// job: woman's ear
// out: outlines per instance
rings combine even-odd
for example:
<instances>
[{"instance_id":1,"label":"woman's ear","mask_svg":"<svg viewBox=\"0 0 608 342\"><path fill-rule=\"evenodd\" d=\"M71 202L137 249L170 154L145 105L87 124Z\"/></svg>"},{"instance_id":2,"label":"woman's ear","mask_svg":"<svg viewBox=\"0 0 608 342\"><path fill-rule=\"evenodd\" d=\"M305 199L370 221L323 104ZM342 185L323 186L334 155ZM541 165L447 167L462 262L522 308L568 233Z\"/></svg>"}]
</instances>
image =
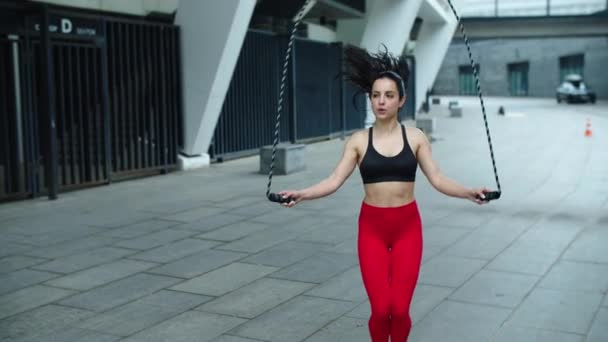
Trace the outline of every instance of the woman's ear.
<instances>
[{"instance_id":1,"label":"woman's ear","mask_svg":"<svg viewBox=\"0 0 608 342\"><path fill-rule=\"evenodd\" d=\"M402 108L404 106L406 99L407 96L405 94L400 100L399 104L399 108Z\"/></svg>"}]
</instances>

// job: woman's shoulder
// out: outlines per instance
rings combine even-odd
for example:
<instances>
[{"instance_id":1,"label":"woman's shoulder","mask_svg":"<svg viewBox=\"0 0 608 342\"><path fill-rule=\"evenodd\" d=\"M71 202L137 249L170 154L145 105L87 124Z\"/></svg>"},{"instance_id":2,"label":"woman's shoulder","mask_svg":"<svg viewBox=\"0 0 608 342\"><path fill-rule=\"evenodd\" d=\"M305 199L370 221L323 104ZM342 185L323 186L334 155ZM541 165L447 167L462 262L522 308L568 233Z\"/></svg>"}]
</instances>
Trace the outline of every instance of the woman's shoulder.
<instances>
[{"instance_id":1,"label":"woman's shoulder","mask_svg":"<svg viewBox=\"0 0 608 342\"><path fill-rule=\"evenodd\" d=\"M360 129L351 134L350 138L349 139L350 143L354 145L354 146L361 147L367 143L368 131L368 129Z\"/></svg>"},{"instance_id":2,"label":"woman's shoulder","mask_svg":"<svg viewBox=\"0 0 608 342\"><path fill-rule=\"evenodd\" d=\"M416 127L407 127L406 125L406 133L408 136L409 137L416 138L416 139L424 137L425 135L423 131Z\"/></svg>"}]
</instances>

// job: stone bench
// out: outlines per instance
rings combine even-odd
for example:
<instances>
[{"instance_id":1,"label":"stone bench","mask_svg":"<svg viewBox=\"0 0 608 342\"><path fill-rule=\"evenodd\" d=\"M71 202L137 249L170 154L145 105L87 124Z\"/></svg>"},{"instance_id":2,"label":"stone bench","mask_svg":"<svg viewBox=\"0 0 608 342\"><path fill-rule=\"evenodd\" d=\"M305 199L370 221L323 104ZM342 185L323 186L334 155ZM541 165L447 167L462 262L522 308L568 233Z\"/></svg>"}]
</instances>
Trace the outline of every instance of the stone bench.
<instances>
[{"instance_id":1,"label":"stone bench","mask_svg":"<svg viewBox=\"0 0 608 342\"><path fill-rule=\"evenodd\" d=\"M450 117L462 117L462 107L458 105L457 105L450 107Z\"/></svg>"},{"instance_id":2,"label":"stone bench","mask_svg":"<svg viewBox=\"0 0 608 342\"><path fill-rule=\"evenodd\" d=\"M417 118L416 121L416 127L423 131L426 135L430 135L431 134L435 131L436 127L436 118L432 117L434 118Z\"/></svg>"},{"instance_id":3,"label":"stone bench","mask_svg":"<svg viewBox=\"0 0 608 342\"><path fill-rule=\"evenodd\" d=\"M305 153L305 144L277 144L273 174L276 175L285 175L304 170L306 169L304 152ZM265 174L269 173L272 156L272 145L267 146L260 147L260 173Z\"/></svg>"}]
</instances>

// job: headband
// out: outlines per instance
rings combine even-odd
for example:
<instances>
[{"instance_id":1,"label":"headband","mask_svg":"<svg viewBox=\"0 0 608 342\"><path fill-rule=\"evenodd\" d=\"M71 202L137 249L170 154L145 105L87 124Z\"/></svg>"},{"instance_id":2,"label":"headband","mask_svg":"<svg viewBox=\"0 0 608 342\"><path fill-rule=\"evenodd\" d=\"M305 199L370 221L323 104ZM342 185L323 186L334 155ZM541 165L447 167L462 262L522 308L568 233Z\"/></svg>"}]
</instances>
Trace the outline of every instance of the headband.
<instances>
[{"instance_id":1,"label":"headband","mask_svg":"<svg viewBox=\"0 0 608 342\"><path fill-rule=\"evenodd\" d=\"M380 76L382 76L386 74L390 74L395 77L399 80L401 85L401 89L403 92L403 96L405 96L405 87L403 78L397 73L393 71L389 70L383 72L382 73L381 71Z\"/></svg>"}]
</instances>

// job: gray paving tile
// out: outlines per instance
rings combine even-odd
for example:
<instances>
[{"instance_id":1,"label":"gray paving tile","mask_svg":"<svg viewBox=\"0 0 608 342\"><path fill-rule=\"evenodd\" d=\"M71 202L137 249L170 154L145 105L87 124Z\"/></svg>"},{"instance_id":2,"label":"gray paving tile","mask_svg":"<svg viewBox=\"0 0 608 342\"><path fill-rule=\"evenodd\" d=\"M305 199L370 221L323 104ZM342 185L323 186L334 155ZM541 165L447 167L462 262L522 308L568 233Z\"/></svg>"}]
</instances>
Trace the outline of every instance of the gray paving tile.
<instances>
[{"instance_id":1,"label":"gray paving tile","mask_svg":"<svg viewBox=\"0 0 608 342\"><path fill-rule=\"evenodd\" d=\"M574 262L561 260L555 264L541 282L539 286L543 288L562 290L570 290L590 292L601 293L606 293L608 290L608 264L595 264L580 262Z\"/></svg>"},{"instance_id":2,"label":"gray paving tile","mask_svg":"<svg viewBox=\"0 0 608 342\"><path fill-rule=\"evenodd\" d=\"M318 244L292 240L277 245L242 260L243 262L273 266L282 267L290 265L317 253L328 247L324 244Z\"/></svg>"},{"instance_id":3,"label":"gray paving tile","mask_svg":"<svg viewBox=\"0 0 608 342\"><path fill-rule=\"evenodd\" d=\"M212 231L197 236L198 238L222 241L228 242L240 239L247 236L252 234L269 228L270 226L266 224L258 223L247 221L241 221L241 222L225 226Z\"/></svg>"},{"instance_id":4,"label":"gray paving tile","mask_svg":"<svg viewBox=\"0 0 608 342\"><path fill-rule=\"evenodd\" d=\"M116 228L136 223L153 218L157 214L134 211L129 208L115 207L113 206L109 208L101 210L97 208L93 211L82 216L82 222L86 222L89 225L99 227L112 228Z\"/></svg>"},{"instance_id":5,"label":"gray paving tile","mask_svg":"<svg viewBox=\"0 0 608 342\"><path fill-rule=\"evenodd\" d=\"M22 254L35 248L37 248L35 246L23 244L15 243L4 243L3 245L2 243L2 247L0 250L0 258L2 258L19 254Z\"/></svg>"},{"instance_id":6,"label":"gray paving tile","mask_svg":"<svg viewBox=\"0 0 608 342\"><path fill-rule=\"evenodd\" d=\"M363 319L359 319L347 317L343 317L322 328L304 341L305 342L369 342L370 340L368 329L367 321Z\"/></svg>"},{"instance_id":7,"label":"gray paving tile","mask_svg":"<svg viewBox=\"0 0 608 342\"><path fill-rule=\"evenodd\" d=\"M520 342L584 342L584 336L570 333L566 333L554 331L531 328L514 327L508 324L499 329L495 337L490 341L495 342L511 342L515 341Z\"/></svg>"},{"instance_id":8,"label":"gray paving tile","mask_svg":"<svg viewBox=\"0 0 608 342\"><path fill-rule=\"evenodd\" d=\"M360 271L359 266L355 266L315 287L306 293L308 295L325 298L356 302L363 302L367 297L363 284Z\"/></svg>"},{"instance_id":9,"label":"gray paving tile","mask_svg":"<svg viewBox=\"0 0 608 342\"><path fill-rule=\"evenodd\" d=\"M32 257L18 255L16 256L11 256L0 259L0 274L7 273L22 269L27 267L32 266L46 262L48 259Z\"/></svg>"},{"instance_id":10,"label":"gray paving tile","mask_svg":"<svg viewBox=\"0 0 608 342\"><path fill-rule=\"evenodd\" d=\"M190 341L205 342L210 341L233 328L245 322L245 320L237 318L196 311L188 311L177 316L136 334L124 340L127 342L143 342L170 341L175 342Z\"/></svg>"},{"instance_id":11,"label":"gray paving tile","mask_svg":"<svg viewBox=\"0 0 608 342\"><path fill-rule=\"evenodd\" d=\"M608 229L592 229L584 232L571 244L562 257L568 260L601 263L608 264L608 254L605 247L608 246Z\"/></svg>"},{"instance_id":12,"label":"gray paving tile","mask_svg":"<svg viewBox=\"0 0 608 342\"><path fill-rule=\"evenodd\" d=\"M554 248L549 248L539 243L537 246L516 242L502 252L485 267L488 269L500 271L523 273L533 275L541 275L545 274L558 258L562 251Z\"/></svg>"},{"instance_id":13,"label":"gray paving tile","mask_svg":"<svg viewBox=\"0 0 608 342\"><path fill-rule=\"evenodd\" d=\"M430 226L428 225L437 224L441 220L449 215L455 211L454 209L448 209L442 208L444 209L435 208L431 209L424 206L419 206L419 211L421 216L423 220L423 227Z\"/></svg>"},{"instance_id":14,"label":"gray paving tile","mask_svg":"<svg viewBox=\"0 0 608 342\"><path fill-rule=\"evenodd\" d=\"M354 238L349 238L340 243L339 243L334 246L328 246L322 251L326 252L346 254L352 255L356 258L358 252L357 248L357 237L352 237Z\"/></svg>"},{"instance_id":15,"label":"gray paving tile","mask_svg":"<svg viewBox=\"0 0 608 342\"><path fill-rule=\"evenodd\" d=\"M213 296L220 296L234 290L263 277L277 270L276 267L263 266L240 263L233 263L184 282L171 288L174 290Z\"/></svg>"},{"instance_id":16,"label":"gray paving tile","mask_svg":"<svg viewBox=\"0 0 608 342\"><path fill-rule=\"evenodd\" d=\"M243 324L237 328L230 331L230 333L239 336L267 341L299 341L309 336L330 322L343 315L344 313L353 308L354 304L350 302L338 301L313 297L303 296L299 296Z\"/></svg>"},{"instance_id":17,"label":"gray paving tile","mask_svg":"<svg viewBox=\"0 0 608 342\"><path fill-rule=\"evenodd\" d=\"M518 239L521 243L536 247L541 246L549 249L562 250L566 248L571 243L578 233L583 229L579 222L569 222L541 221L527 231Z\"/></svg>"},{"instance_id":18,"label":"gray paving tile","mask_svg":"<svg viewBox=\"0 0 608 342\"><path fill-rule=\"evenodd\" d=\"M86 320L80 322L76 325L83 329L92 330L119 336L129 336L175 316L213 298L202 296L191 294L163 290L122 306L113 309Z\"/></svg>"},{"instance_id":19,"label":"gray paving tile","mask_svg":"<svg viewBox=\"0 0 608 342\"><path fill-rule=\"evenodd\" d=\"M410 313L413 324L416 324L434 309L450 295L454 290L450 288L418 284L415 291L410 308ZM369 317L372 311L367 311L365 317Z\"/></svg>"},{"instance_id":20,"label":"gray paving tile","mask_svg":"<svg viewBox=\"0 0 608 342\"><path fill-rule=\"evenodd\" d=\"M57 287L78 290L88 290L93 288L128 276L151 268L158 265L154 263L123 259L74 273L55 279L46 282L45 284Z\"/></svg>"},{"instance_id":21,"label":"gray paving tile","mask_svg":"<svg viewBox=\"0 0 608 342\"><path fill-rule=\"evenodd\" d=\"M258 342L261 340L256 340L240 337L229 335L221 335L221 336L217 338L210 342Z\"/></svg>"},{"instance_id":22,"label":"gray paving tile","mask_svg":"<svg viewBox=\"0 0 608 342\"><path fill-rule=\"evenodd\" d=\"M54 302L70 295L74 293L74 291L60 289L39 285L35 285L4 295L0 296L0 319L8 317L40 306Z\"/></svg>"},{"instance_id":23,"label":"gray paving tile","mask_svg":"<svg viewBox=\"0 0 608 342\"><path fill-rule=\"evenodd\" d=\"M75 254L110 245L118 240L115 238L96 235L63 242L45 247L35 249L27 252L28 256L38 257L43 258L54 259Z\"/></svg>"},{"instance_id":24,"label":"gray paving tile","mask_svg":"<svg viewBox=\"0 0 608 342\"><path fill-rule=\"evenodd\" d=\"M44 272L32 270L25 269L13 272L0 275L0 296L32 285L38 284L50 279L58 277L59 275L55 273Z\"/></svg>"},{"instance_id":25,"label":"gray paving tile","mask_svg":"<svg viewBox=\"0 0 608 342\"><path fill-rule=\"evenodd\" d=\"M168 198L161 200L150 201L144 204L138 209L139 211L156 213L169 215L197 208L201 208L209 202L194 201L190 198L177 197L177 199L175 195L174 198Z\"/></svg>"},{"instance_id":26,"label":"gray paving tile","mask_svg":"<svg viewBox=\"0 0 608 342\"><path fill-rule=\"evenodd\" d=\"M356 318L363 319L369 319L371 314L371 307L368 299L362 303L355 306L352 310L345 314L346 317Z\"/></svg>"},{"instance_id":27,"label":"gray paving tile","mask_svg":"<svg viewBox=\"0 0 608 342\"><path fill-rule=\"evenodd\" d=\"M484 265L485 261L481 260L456 257L449 257L440 255L423 264L421 268L419 279L419 283L427 285L434 285L452 287L458 287L466 281L475 273L481 269Z\"/></svg>"},{"instance_id":28,"label":"gray paving tile","mask_svg":"<svg viewBox=\"0 0 608 342\"><path fill-rule=\"evenodd\" d=\"M338 274L350 268L358 263L357 259L350 255L343 254L322 252L280 270L272 274L270 277L304 282L321 283Z\"/></svg>"},{"instance_id":29,"label":"gray paving tile","mask_svg":"<svg viewBox=\"0 0 608 342\"><path fill-rule=\"evenodd\" d=\"M227 265L244 257L248 254L220 250L208 249L183 258L173 262L149 270L146 272L151 273L171 276L183 278L192 278L220 267Z\"/></svg>"},{"instance_id":30,"label":"gray paving tile","mask_svg":"<svg viewBox=\"0 0 608 342\"><path fill-rule=\"evenodd\" d=\"M195 239L186 239L178 241L130 256L130 258L140 260L161 263L167 263L196 253L216 246L221 243L217 242Z\"/></svg>"},{"instance_id":31,"label":"gray paving tile","mask_svg":"<svg viewBox=\"0 0 608 342\"><path fill-rule=\"evenodd\" d=\"M313 286L313 284L297 282L275 279L263 278L214 300L204 304L197 308L197 310L251 319L276 306L300 294Z\"/></svg>"},{"instance_id":32,"label":"gray paving tile","mask_svg":"<svg viewBox=\"0 0 608 342\"><path fill-rule=\"evenodd\" d=\"M449 297L452 299L473 303L501 306L511 308L515 308L532 289L539 279L538 276L500 272L485 270L481 270Z\"/></svg>"},{"instance_id":33,"label":"gray paving tile","mask_svg":"<svg viewBox=\"0 0 608 342\"><path fill-rule=\"evenodd\" d=\"M38 336L45 336L54 331L59 330L71 325L80 320L87 318L95 314L89 311L61 306L51 304L39 307L26 312L21 313L0 321L0 341L11 341L26 340Z\"/></svg>"},{"instance_id":34,"label":"gray paving tile","mask_svg":"<svg viewBox=\"0 0 608 342\"><path fill-rule=\"evenodd\" d=\"M292 239L304 233L306 229L300 229L297 227L288 225L284 226L274 226L271 228L267 229L233 242L227 243L216 249L236 251L239 252L256 253Z\"/></svg>"},{"instance_id":35,"label":"gray paving tile","mask_svg":"<svg viewBox=\"0 0 608 342\"><path fill-rule=\"evenodd\" d=\"M452 227L448 227L433 225L434 226L424 227L424 247L430 246L434 246L442 248L451 245L457 241L463 239L471 231L467 229L460 229Z\"/></svg>"},{"instance_id":36,"label":"gray paving tile","mask_svg":"<svg viewBox=\"0 0 608 342\"><path fill-rule=\"evenodd\" d=\"M92 235L102 232L105 229L101 228L88 227L83 224L82 225L62 227L59 227L55 230L51 230L38 234L34 233L22 242L32 245L35 245L41 247L48 247L52 245L63 243L70 244L70 241L81 239L85 239ZM65 219L69 221L69 218Z\"/></svg>"},{"instance_id":37,"label":"gray paving tile","mask_svg":"<svg viewBox=\"0 0 608 342\"><path fill-rule=\"evenodd\" d=\"M181 281L180 279L148 274L137 274L127 278L102 286L86 292L75 295L60 302L59 304L100 312L127 303L155 292L159 290L173 285Z\"/></svg>"},{"instance_id":38,"label":"gray paving tile","mask_svg":"<svg viewBox=\"0 0 608 342\"><path fill-rule=\"evenodd\" d=\"M352 239L357 237L358 229L356 225L350 225L339 223L341 224L329 224L323 225L297 237L296 240L318 243L333 244L337 244L347 240Z\"/></svg>"},{"instance_id":39,"label":"gray paving tile","mask_svg":"<svg viewBox=\"0 0 608 342\"><path fill-rule=\"evenodd\" d=\"M469 342L476 341L488 341L491 337L499 328L511 311L507 309L448 301L444 301L434 310L417 324L413 328L409 339L413 342L442 341L458 342L463 341Z\"/></svg>"},{"instance_id":40,"label":"gray paving tile","mask_svg":"<svg viewBox=\"0 0 608 342\"><path fill-rule=\"evenodd\" d=\"M238 215L243 216L248 218L255 217L262 215L271 211L276 211L277 207L276 205L265 201L266 202L259 202L255 204L249 205L244 205L240 207L231 209L230 213L234 215Z\"/></svg>"},{"instance_id":41,"label":"gray paving tile","mask_svg":"<svg viewBox=\"0 0 608 342\"><path fill-rule=\"evenodd\" d=\"M495 213L492 209L484 208L476 208L473 210L469 209L465 210L461 210L450 213L446 216L436 221L434 224L445 226L462 227L466 229L472 229L477 227L484 223L489 222ZM482 210L479 209L486 209Z\"/></svg>"},{"instance_id":42,"label":"gray paving tile","mask_svg":"<svg viewBox=\"0 0 608 342\"><path fill-rule=\"evenodd\" d=\"M257 194L257 196L241 195L233 196L229 198L225 198L219 199L213 198L209 199L212 200L214 205L221 208L231 209L236 208L246 207L257 204L262 200L266 200Z\"/></svg>"},{"instance_id":43,"label":"gray paving tile","mask_svg":"<svg viewBox=\"0 0 608 342\"><path fill-rule=\"evenodd\" d=\"M75 328L68 328L63 330L54 332L44 336L35 337L27 342L45 342L50 341L73 342L112 342L117 341L121 338L118 336L114 336L100 333L92 331Z\"/></svg>"},{"instance_id":44,"label":"gray paving tile","mask_svg":"<svg viewBox=\"0 0 608 342\"><path fill-rule=\"evenodd\" d=\"M591 324L594 315L599 306L602 296L598 294L594 294L578 292L571 292L543 289L535 289L524 301L511 317L510 322L513 326L537 328L574 333L585 334Z\"/></svg>"},{"instance_id":45,"label":"gray paving tile","mask_svg":"<svg viewBox=\"0 0 608 342\"><path fill-rule=\"evenodd\" d=\"M423 250L422 263L428 262L429 260L438 255L444 250L442 249L444 248L436 246L428 245L427 246L423 246Z\"/></svg>"},{"instance_id":46,"label":"gray paving tile","mask_svg":"<svg viewBox=\"0 0 608 342\"><path fill-rule=\"evenodd\" d=\"M522 232L522 226L512 225L514 226L497 226L491 225L477 230L473 232L445 250L444 255L449 255L484 259L488 260L492 259L511 244Z\"/></svg>"},{"instance_id":47,"label":"gray paving tile","mask_svg":"<svg viewBox=\"0 0 608 342\"><path fill-rule=\"evenodd\" d=\"M608 308L600 308L596 316L588 335L586 342L603 342L608 341Z\"/></svg>"},{"instance_id":48,"label":"gray paving tile","mask_svg":"<svg viewBox=\"0 0 608 342\"><path fill-rule=\"evenodd\" d=\"M181 224L175 228L179 229L183 229L195 231L200 232L207 232L222 227L235 224L243 221L247 218L239 215L231 214L227 212L221 212L221 213L209 216L197 221Z\"/></svg>"},{"instance_id":49,"label":"gray paving tile","mask_svg":"<svg viewBox=\"0 0 608 342\"><path fill-rule=\"evenodd\" d=\"M134 254L134 252L126 249L109 247L102 247L96 249L56 259L47 263L37 265L31 268L38 270L62 273L69 273L74 272L122 258L129 255Z\"/></svg>"},{"instance_id":50,"label":"gray paving tile","mask_svg":"<svg viewBox=\"0 0 608 342\"><path fill-rule=\"evenodd\" d=\"M101 235L110 237L126 239L131 239L140 236L148 234L175 226L179 224L179 222L163 220L159 219L152 219L125 226L118 228L112 229L106 232L101 233Z\"/></svg>"},{"instance_id":51,"label":"gray paving tile","mask_svg":"<svg viewBox=\"0 0 608 342\"><path fill-rule=\"evenodd\" d=\"M186 223L190 222L199 221L204 218L212 216L226 211L226 209L209 207L196 208L183 211L170 215L164 216L163 219L180 222Z\"/></svg>"},{"instance_id":52,"label":"gray paving tile","mask_svg":"<svg viewBox=\"0 0 608 342\"><path fill-rule=\"evenodd\" d=\"M115 244L115 246L120 247L142 250L145 250L157 247L168 243L186 238L195 235L193 232L186 231L175 229L163 229L163 230L134 238L120 241Z\"/></svg>"}]
</instances>

